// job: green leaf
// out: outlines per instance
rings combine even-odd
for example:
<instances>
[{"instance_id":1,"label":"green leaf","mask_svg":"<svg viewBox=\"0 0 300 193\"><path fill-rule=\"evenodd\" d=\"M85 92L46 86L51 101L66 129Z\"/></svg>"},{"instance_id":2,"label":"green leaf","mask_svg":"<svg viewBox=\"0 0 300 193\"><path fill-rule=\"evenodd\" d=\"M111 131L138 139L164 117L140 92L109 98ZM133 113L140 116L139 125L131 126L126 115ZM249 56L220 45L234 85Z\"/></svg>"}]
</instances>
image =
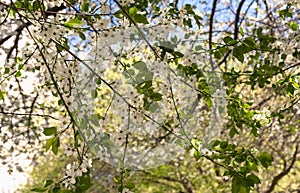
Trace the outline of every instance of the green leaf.
<instances>
[{"instance_id":1,"label":"green leaf","mask_svg":"<svg viewBox=\"0 0 300 193\"><path fill-rule=\"evenodd\" d=\"M232 180L232 188L231 189L232 193L239 193L239 192L241 188L241 183L239 179L241 177L234 176Z\"/></svg>"},{"instance_id":2,"label":"green leaf","mask_svg":"<svg viewBox=\"0 0 300 193\"><path fill-rule=\"evenodd\" d=\"M217 59L221 59L222 57L222 55L220 51L215 51L214 53L214 57Z\"/></svg>"},{"instance_id":3,"label":"green leaf","mask_svg":"<svg viewBox=\"0 0 300 193\"><path fill-rule=\"evenodd\" d=\"M129 10L129 15L132 16L136 15L138 11L138 9L134 6L135 7L131 7Z\"/></svg>"},{"instance_id":4,"label":"green leaf","mask_svg":"<svg viewBox=\"0 0 300 193\"><path fill-rule=\"evenodd\" d=\"M227 148L228 144L228 142L226 141L222 141L220 144L220 148L224 149Z\"/></svg>"},{"instance_id":5,"label":"green leaf","mask_svg":"<svg viewBox=\"0 0 300 193\"><path fill-rule=\"evenodd\" d=\"M197 162L201 157L201 153L200 155L199 151L195 150L193 156L194 154L194 156Z\"/></svg>"},{"instance_id":6,"label":"green leaf","mask_svg":"<svg viewBox=\"0 0 300 193\"><path fill-rule=\"evenodd\" d=\"M281 55L281 59L284 60L287 58L287 54L282 53Z\"/></svg>"},{"instance_id":7,"label":"green leaf","mask_svg":"<svg viewBox=\"0 0 300 193\"><path fill-rule=\"evenodd\" d=\"M288 17L292 17L292 13L290 12L288 8L287 9L281 10L279 12L280 17L282 17L284 19Z\"/></svg>"},{"instance_id":8,"label":"green leaf","mask_svg":"<svg viewBox=\"0 0 300 193\"><path fill-rule=\"evenodd\" d=\"M114 177L114 181L116 184L120 184L121 182L121 177L120 176L116 176Z\"/></svg>"},{"instance_id":9,"label":"green leaf","mask_svg":"<svg viewBox=\"0 0 300 193\"><path fill-rule=\"evenodd\" d=\"M52 180L45 180L44 183L44 188L54 183L54 181Z\"/></svg>"},{"instance_id":10,"label":"green leaf","mask_svg":"<svg viewBox=\"0 0 300 193\"><path fill-rule=\"evenodd\" d=\"M78 178L78 179L76 183L76 192L84 192L90 188L92 186L90 178L89 172L85 173L83 173L85 174Z\"/></svg>"},{"instance_id":11,"label":"green leaf","mask_svg":"<svg viewBox=\"0 0 300 193\"><path fill-rule=\"evenodd\" d=\"M63 103L63 100L61 99L58 100L58 104L60 107Z\"/></svg>"},{"instance_id":12,"label":"green leaf","mask_svg":"<svg viewBox=\"0 0 300 193\"><path fill-rule=\"evenodd\" d=\"M4 102L5 95L6 93L0 90L0 100L3 100Z\"/></svg>"},{"instance_id":13,"label":"green leaf","mask_svg":"<svg viewBox=\"0 0 300 193\"><path fill-rule=\"evenodd\" d=\"M146 80L148 81L153 79L153 74L154 76L153 72L149 71L147 71L144 73L145 79Z\"/></svg>"},{"instance_id":14,"label":"green leaf","mask_svg":"<svg viewBox=\"0 0 300 193\"><path fill-rule=\"evenodd\" d=\"M289 26L293 31L297 31L298 27L298 23L294 21L292 21L288 24Z\"/></svg>"},{"instance_id":15,"label":"green leaf","mask_svg":"<svg viewBox=\"0 0 300 193\"><path fill-rule=\"evenodd\" d=\"M130 190L134 189L135 187L135 183L131 182L127 182L125 186L127 188Z\"/></svg>"},{"instance_id":16,"label":"green leaf","mask_svg":"<svg viewBox=\"0 0 300 193\"><path fill-rule=\"evenodd\" d=\"M5 68L4 74L5 72L5 74L9 74L10 72L10 68L6 67Z\"/></svg>"},{"instance_id":17,"label":"green leaf","mask_svg":"<svg viewBox=\"0 0 300 193\"><path fill-rule=\"evenodd\" d=\"M147 67L146 63L142 61L139 61L135 63L134 62L133 67L141 71L145 71L147 68Z\"/></svg>"},{"instance_id":18,"label":"green leaf","mask_svg":"<svg viewBox=\"0 0 300 193\"><path fill-rule=\"evenodd\" d=\"M98 127L100 127L99 121L100 117L96 114L95 114L91 115L91 116L90 120L92 124Z\"/></svg>"},{"instance_id":19,"label":"green leaf","mask_svg":"<svg viewBox=\"0 0 300 193\"><path fill-rule=\"evenodd\" d=\"M137 14L135 15L134 15L133 19L136 23L140 23L147 24L149 23L146 17L146 15Z\"/></svg>"},{"instance_id":20,"label":"green leaf","mask_svg":"<svg viewBox=\"0 0 300 193\"><path fill-rule=\"evenodd\" d=\"M43 131L44 135L49 136L55 134L57 131L57 127L48 127L43 129L45 130Z\"/></svg>"},{"instance_id":21,"label":"green leaf","mask_svg":"<svg viewBox=\"0 0 300 193\"><path fill-rule=\"evenodd\" d=\"M18 71L15 76L16 76L16 78L22 77L20 76L22 75L21 71Z\"/></svg>"},{"instance_id":22,"label":"green leaf","mask_svg":"<svg viewBox=\"0 0 300 193\"><path fill-rule=\"evenodd\" d=\"M86 40L85 34L83 32L79 31L78 32L79 36L82 40Z\"/></svg>"},{"instance_id":23,"label":"green leaf","mask_svg":"<svg viewBox=\"0 0 300 193\"><path fill-rule=\"evenodd\" d=\"M88 2L84 2L82 6L82 11L87 12L88 12L89 8L89 3Z\"/></svg>"},{"instance_id":24,"label":"green leaf","mask_svg":"<svg viewBox=\"0 0 300 193\"><path fill-rule=\"evenodd\" d=\"M254 174L251 174L247 176L246 179L247 184L253 187L256 183L257 184L261 183L260 179Z\"/></svg>"},{"instance_id":25,"label":"green leaf","mask_svg":"<svg viewBox=\"0 0 300 193\"><path fill-rule=\"evenodd\" d=\"M232 138L236 135L234 134L239 134L235 127L232 127L230 130L229 134L230 138Z\"/></svg>"},{"instance_id":26,"label":"green leaf","mask_svg":"<svg viewBox=\"0 0 300 193\"><path fill-rule=\"evenodd\" d=\"M214 140L212 143L212 147L214 147L218 146L221 142L218 140Z\"/></svg>"},{"instance_id":27,"label":"green leaf","mask_svg":"<svg viewBox=\"0 0 300 193\"><path fill-rule=\"evenodd\" d=\"M64 49L69 50L70 48L70 46L68 44L68 40L66 38L63 42L63 45Z\"/></svg>"},{"instance_id":28,"label":"green leaf","mask_svg":"<svg viewBox=\"0 0 300 193\"><path fill-rule=\"evenodd\" d=\"M203 47L201 45L197 45L195 48L196 51L203 50Z\"/></svg>"},{"instance_id":29,"label":"green leaf","mask_svg":"<svg viewBox=\"0 0 300 193\"><path fill-rule=\"evenodd\" d=\"M172 54L177 58L180 58L184 56L184 54L182 54L182 53L178 51L174 51Z\"/></svg>"},{"instance_id":30,"label":"green leaf","mask_svg":"<svg viewBox=\"0 0 300 193\"><path fill-rule=\"evenodd\" d=\"M116 11L113 15L115 15L113 16L120 19L123 18L123 14L122 10L120 10Z\"/></svg>"},{"instance_id":31,"label":"green leaf","mask_svg":"<svg viewBox=\"0 0 300 193\"><path fill-rule=\"evenodd\" d=\"M34 188L29 191L38 192L44 192L48 190L48 188Z\"/></svg>"},{"instance_id":32,"label":"green leaf","mask_svg":"<svg viewBox=\"0 0 300 193\"><path fill-rule=\"evenodd\" d=\"M53 187L51 191L53 191L50 193L62 193L63 191L64 190L60 191L60 189L59 185L57 186L55 186L54 189Z\"/></svg>"},{"instance_id":33,"label":"green leaf","mask_svg":"<svg viewBox=\"0 0 300 193\"><path fill-rule=\"evenodd\" d=\"M149 107L149 111L153 113L155 113L159 108L160 107L157 102L153 102Z\"/></svg>"},{"instance_id":34,"label":"green leaf","mask_svg":"<svg viewBox=\"0 0 300 193\"><path fill-rule=\"evenodd\" d=\"M232 37L228 36L225 36L227 37L224 37L223 41L228 45L232 45L238 42L236 41L238 40L234 40Z\"/></svg>"},{"instance_id":35,"label":"green leaf","mask_svg":"<svg viewBox=\"0 0 300 193\"><path fill-rule=\"evenodd\" d=\"M61 52L64 50L63 46L59 45L61 44L56 44L57 51L60 53Z\"/></svg>"},{"instance_id":36,"label":"green leaf","mask_svg":"<svg viewBox=\"0 0 300 193\"><path fill-rule=\"evenodd\" d=\"M97 85L101 85L101 81L102 82L100 78L96 78L95 81L95 82Z\"/></svg>"},{"instance_id":37,"label":"green leaf","mask_svg":"<svg viewBox=\"0 0 300 193\"><path fill-rule=\"evenodd\" d=\"M38 1L34 1L32 5L32 10L34 10L34 11L39 9L40 7L39 2Z\"/></svg>"},{"instance_id":38,"label":"green leaf","mask_svg":"<svg viewBox=\"0 0 300 193\"><path fill-rule=\"evenodd\" d=\"M274 159L272 155L266 152L262 152L264 153L261 153L258 157L259 160L263 166L263 167L268 168L270 166L271 166L272 163Z\"/></svg>"},{"instance_id":39,"label":"green leaf","mask_svg":"<svg viewBox=\"0 0 300 193\"><path fill-rule=\"evenodd\" d=\"M60 147L60 138L59 137L55 137L53 142L52 145L52 152L56 155L57 155L59 147Z\"/></svg>"},{"instance_id":40,"label":"green leaf","mask_svg":"<svg viewBox=\"0 0 300 193\"><path fill-rule=\"evenodd\" d=\"M53 138L51 138L46 141L46 145L45 146L46 152L49 150L52 145L53 142L55 138L54 136Z\"/></svg>"},{"instance_id":41,"label":"green leaf","mask_svg":"<svg viewBox=\"0 0 300 193\"><path fill-rule=\"evenodd\" d=\"M211 98L207 97L206 102L206 103L208 107L212 107L213 100L212 102Z\"/></svg>"},{"instance_id":42,"label":"green leaf","mask_svg":"<svg viewBox=\"0 0 300 193\"><path fill-rule=\"evenodd\" d=\"M252 49L256 49L257 47L257 46L253 38L249 37L245 38L246 39L242 42L244 43L249 47Z\"/></svg>"},{"instance_id":43,"label":"green leaf","mask_svg":"<svg viewBox=\"0 0 300 193\"><path fill-rule=\"evenodd\" d=\"M259 27L256 32L257 35L259 39L262 39L264 36L262 32L263 31L262 27Z\"/></svg>"},{"instance_id":44,"label":"green leaf","mask_svg":"<svg viewBox=\"0 0 300 193\"><path fill-rule=\"evenodd\" d=\"M235 47L233 50L233 56L236 57L242 64L244 61L244 59L243 50L241 50L241 47L237 46L239 47Z\"/></svg>"},{"instance_id":45,"label":"green leaf","mask_svg":"<svg viewBox=\"0 0 300 193\"><path fill-rule=\"evenodd\" d=\"M162 99L162 94L158 93L154 93L149 97L154 101L161 101Z\"/></svg>"},{"instance_id":46,"label":"green leaf","mask_svg":"<svg viewBox=\"0 0 300 193\"><path fill-rule=\"evenodd\" d=\"M94 100L96 97L97 99L98 95L97 89L95 89L91 91L91 95Z\"/></svg>"},{"instance_id":47,"label":"green leaf","mask_svg":"<svg viewBox=\"0 0 300 193\"><path fill-rule=\"evenodd\" d=\"M244 36L245 35L242 27L240 25L239 30L241 35Z\"/></svg>"},{"instance_id":48,"label":"green leaf","mask_svg":"<svg viewBox=\"0 0 300 193\"><path fill-rule=\"evenodd\" d=\"M65 25L63 26L70 27L72 28L73 27L79 27L85 23L83 22L77 18L73 18L75 19L71 19L63 24Z\"/></svg>"},{"instance_id":49,"label":"green leaf","mask_svg":"<svg viewBox=\"0 0 300 193\"><path fill-rule=\"evenodd\" d=\"M292 84L288 84L286 89L289 95L292 96L294 95L295 88L294 87Z\"/></svg>"}]
</instances>

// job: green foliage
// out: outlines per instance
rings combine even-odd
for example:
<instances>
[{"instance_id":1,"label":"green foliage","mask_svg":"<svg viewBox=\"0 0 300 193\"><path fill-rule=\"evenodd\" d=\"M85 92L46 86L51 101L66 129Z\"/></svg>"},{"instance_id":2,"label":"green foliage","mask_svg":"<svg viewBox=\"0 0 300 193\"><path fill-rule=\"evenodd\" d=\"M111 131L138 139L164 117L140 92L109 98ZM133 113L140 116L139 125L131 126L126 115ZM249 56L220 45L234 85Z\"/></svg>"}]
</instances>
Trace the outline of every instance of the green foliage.
<instances>
[{"instance_id":1,"label":"green foliage","mask_svg":"<svg viewBox=\"0 0 300 193\"><path fill-rule=\"evenodd\" d=\"M85 23L83 22L82 21L82 20L77 17L73 19L71 19L63 24L66 25L64 26L71 28L73 28L81 26L81 25Z\"/></svg>"},{"instance_id":2,"label":"green foliage","mask_svg":"<svg viewBox=\"0 0 300 193\"><path fill-rule=\"evenodd\" d=\"M272 163L274 159L272 155L266 152L264 152L260 154L258 158L261 163L263 166L263 167L267 168L272 165Z\"/></svg>"},{"instance_id":3,"label":"green foliage","mask_svg":"<svg viewBox=\"0 0 300 193\"><path fill-rule=\"evenodd\" d=\"M47 152L51 147L53 153L56 155L57 155L59 147L60 147L60 138L57 136L55 136L51 138L46 141L46 143L45 148Z\"/></svg>"},{"instance_id":4,"label":"green foliage","mask_svg":"<svg viewBox=\"0 0 300 193\"><path fill-rule=\"evenodd\" d=\"M75 187L76 187L75 192L76 193L82 193L89 189L92 185L90 177L90 173L88 171L86 174L85 172L82 176L78 177L77 176Z\"/></svg>"},{"instance_id":5,"label":"green foliage","mask_svg":"<svg viewBox=\"0 0 300 193\"><path fill-rule=\"evenodd\" d=\"M46 127L48 128L44 128L44 133L43 131L44 135L49 136L50 136L57 133L57 127Z\"/></svg>"}]
</instances>

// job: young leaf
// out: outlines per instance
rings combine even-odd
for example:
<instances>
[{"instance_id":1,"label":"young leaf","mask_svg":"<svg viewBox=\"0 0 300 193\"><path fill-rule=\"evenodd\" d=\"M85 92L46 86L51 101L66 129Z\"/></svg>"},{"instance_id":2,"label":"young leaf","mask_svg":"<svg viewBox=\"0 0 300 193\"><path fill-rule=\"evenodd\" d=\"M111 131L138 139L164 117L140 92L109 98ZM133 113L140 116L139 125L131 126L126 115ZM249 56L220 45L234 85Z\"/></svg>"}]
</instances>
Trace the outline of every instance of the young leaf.
<instances>
[{"instance_id":1,"label":"young leaf","mask_svg":"<svg viewBox=\"0 0 300 193\"><path fill-rule=\"evenodd\" d=\"M136 14L136 16L135 14L133 18L136 23L140 23L147 24L149 23L146 17L146 15Z\"/></svg>"},{"instance_id":2,"label":"young leaf","mask_svg":"<svg viewBox=\"0 0 300 193\"><path fill-rule=\"evenodd\" d=\"M232 190L231 188L232 193L239 193L239 192L241 188L241 184L239 178L239 177L234 176L232 180Z\"/></svg>"},{"instance_id":3,"label":"young leaf","mask_svg":"<svg viewBox=\"0 0 300 193\"><path fill-rule=\"evenodd\" d=\"M298 23L294 21L293 21L289 23L289 26L293 31L297 31L298 27Z\"/></svg>"},{"instance_id":4,"label":"young leaf","mask_svg":"<svg viewBox=\"0 0 300 193\"><path fill-rule=\"evenodd\" d=\"M59 137L55 137L53 142L52 145L52 152L56 155L57 155L59 147L60 147L60 141Z\"/></svg>"},{"instance_id":5,"label":"young leaf","mask_svg":"<svg viewBox=\"0 0 300 193\"><path fill-rule=\"evenodd\" d=\"M91 123L96 126L99 127L100 127L99 120L99 118L97 114L93 114L90 119Z\"/></svg>"},{"instance_id":6,"label":"young leaf","mask_svg":"<svg viewBox=\"0 0 300 193\"><path fill-rule=\"evenodd\" d=\"M258 158L259 160L263 166L263 167L268 168L270 166L271 166L272 163L274 159L272 155L266 152L264 152L260 154Z\"/></svg>"},{"instance_id":7,"label":"young leaf","mask_svg":"<svg viewBox=\"0 0 300 193\"><path fill-rule=\"evenodd\" d=\"M132 182L127 182L125 186L127 188L130 190L134 189L135 188L135 184Z\"/></svg>"},{"instance_id":8,"label":"young leaf","mask_svg":"<svg viewBox=\"0 0 300 193\"><path fill-rule=\"evenodd\" d=\"M83 32L79 31L78 32L79 36L82 40L86 40L85 34Z\"/></svg>"},{"instance_id":9,"label":"young leaf","mask_svg":"<svg viewBox=\"0 0 300 193\"><path fill-rule=\"evenodd\" d=\"M71 28L75 27L79 27L83 24L84 24L82 21L76 18L72 19L71 19L63 24L67 27L71 27Z\"/></svg>"},{"instance_id":10,"label":"young leaf","mask_svg":"<svg viewBox=\"0 0 300 193\"><path fill-rule=\"evenodd\" d=\"M129 15L132 16L136 15L138 11L138 9L134 6L135 7L131 7L129 10Z\"/></svg>"},{"instance_id":11,"label":"young leaf","mask_svg":"<svg viewBox=\"0 0 300 193\"><path fill-rule=\"evenodd\" d=\"M234 134L239 134L235 127L232 127L230 130L229 134L230 138L232 138L236 135Z\"/></svg>"},{"instance_id":12,"label":"young leaf","mask_svg":"<svg viewBox=\"0 0 300 193\"><path fill-rule=\"evenodd\" d=\"M53 180L45 180L44 183L44 187L46 187L54 183Z\"/></svg>"},{"instance_id":13,"label":"young leaf","mask_svg":"<svg viewBox=\"0 0 300 193\"><path fill-rule=\"evenodd\" d=\"M244 43L249 47L252 49L256 49L257 47L257 46L253 38L249 37L245 38L246 39L242 42Z\"/></svg>"},{"instance_id":14,"label":"young leaf","mask_svg":"<svg viewBox=\"0 0 300 193\"><path fill-rule=\"evenodd\" d=\"M134 62L133 67L141 71L143 71L147 69L146 63L142 61L139 61L135 63Z\"/></svg>"},{"instance_id":15,"label":"young leaf","mask_svg":"<svg viewBox=\"0 0 300 193\"><path fill-rule=\"evenodd\" d=\"M237 46L239 47L235 47L233 50L233 56L236 57L242 64L244 62L244 58L243 51L242 52L241 47Z\"/></svg>"},{"instance_id":16,"label":"young leaf","mask_svg":"<svg viewBox=\"0 0 300 193\"><path fill-rule=\"evenodd\" d=\"M43 131L44 135L49 136L55 134L57 131L57 127L48 127L43 129L45 130Z\"/></svg>"},{"instance_id":17,"label":"young leaf","mask_svg":"<svg viewBox=\"0 0 300 193\"><path fill-rule=\"evenodd\" d=\"M45 146L46 152L49 150L52 145L53 142L55 138L54 136L53 138L51 138L46 141L46 145Z\"/></svg>"},{"instance_id":18,"label":"young leaf","mask_svg":"<svg viewBox=\"0 0 300 193\"><path fill-rule=\"evenodd\" d=\"M47 188L34 188L29 191L38 192L44 192L48 190Z\"/></svg>"},{"instance_id":19,"label":"young leaf","mask_svg":"<svg viewBox=\"0 0 300 193\"><path fill-rule=\"evenodd\" d=\"M256 183L257 184L261 183L260 179L254 174L251 174L246 177L247 184L253 187Z\"/></svg>"},{"instance_id":20,"label":"young leaf","mask_svg":"<svg viewBox=\"0 0 300 193\"><path fill-rule=\"evenodd\" d=\"M201 154L199 153L200 152L195 150L193 156L194 154L194 156L197 161L201 158Z\"/></svg>"},{"instance_id":21,"label":"young leaf","mask_svg":"<svg viewBox=\"0 0 300 193\"><path fill-rule=\"evenodd\" d=\"M149 97L154 101L161 101L162 99L162 95L159 93L154 93Z\"/></svg>"},{"instance_id":22,"label":"young leaf","mask_svg":"<svg viewBox=\"0 0 300 193\"><path fill-rule=\"evenodd\" d=\"M226 38L225 36L223 40L225 44L226 43L228 45L232 45L238 42L236 41L238 40L235 40L231 37L230 36L226 36Z\"/></svg>"},{"instance_id":23,"label":"young leaf","mask_svg":"<svg viewBox=\"0 0 300 193\"><path fill-rule=\"evenodd\" d=\"M241 35L244 36L245 35L242 27L240 25L239 30Z\"/></svg>"}]
</instances>

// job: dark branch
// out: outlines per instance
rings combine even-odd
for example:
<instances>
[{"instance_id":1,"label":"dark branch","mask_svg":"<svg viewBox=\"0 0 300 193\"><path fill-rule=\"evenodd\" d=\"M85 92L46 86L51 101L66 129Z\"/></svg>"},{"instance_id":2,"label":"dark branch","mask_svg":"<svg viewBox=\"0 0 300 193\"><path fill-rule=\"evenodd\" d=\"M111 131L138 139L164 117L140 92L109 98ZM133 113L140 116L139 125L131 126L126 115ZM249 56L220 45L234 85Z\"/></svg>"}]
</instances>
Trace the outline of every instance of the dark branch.
<instances>
[{"instance_id":1,"label":"dark branch","mask_svg":"<svg viewBox=\"0 0 300 193\"><path fill-rule=\"evenodd\" d=\"M276 176L273 179L271 184L269 188L265 193L270 193L272 192L279 181L281 179L288 174L294 165L296 161L297 157L299 144L297 144L296 147L295 152L294 152L292 160L288 168L284 168L284 170Z\"/></svg>"},{"instance_id":2,"label":"dark branch","mask_svg":"<svg viewBox=\"0 0 300 193\"><path fill-rule=\"evenodd\" d=\"M245 2L245 0L242 0L239 4L238 8L237 9L235 20L234 26L235 24L234 31L234 39L237 40L238 38L239 28L240 14L242 7ZM232 50L228 51L227 53L222 60L222 61L219 62L218 65L219 66L225 62L232 51Z\"/></svg>"},{"instance_id":3,"label":"dark branch","mask_svg":"<svg viewBox=\"0 0 300 193\"><path fill-rule=\"evenodd\" d=\"M242 7L245 2L245 0L243 0L239 3L239 7L238 5L235 21L234 35L234 39L237 40L238 38L239 28L240 14Z\"/></svg>"},{"instance_id":4,"label":"dark branch","mask_svg":"<svg viewBox=\"0 0 300 193\"><path fill-rule=\"evenodd\" d=\"M16 33L11 34L0 40L0 45L2 45L4 43L13 36L15 35L19 36L25 28L30 26L31 25L33 24L30 22L26 22L21 25L14 31L18 32ZM57 12L58 12L66 8L66 6L62 4L60 6L56 6L48 9L45 13L45 17L49 17L49 16L53 15L55 16ZM8 4L7 6L9 6ZM17 9L16 11L18 11Z\"/></svg>"},{"instance_id":5,"label":"dark branch","mask_svg":"<svg viewBox=\"0 0 300 193\"><path fill-rule=\"evenodd\" d=\"M217 0L214 0L213 3L213 4L210 17L209 28L209 50L212 50L212 36L213 32L212 34L213 28L213 20L216 8L217 2ZM214 66L211 54L210 57L210 62L212 70L214 70Z\"/></svg>"},{"instance_id":6,"label":"dark branch","mask_svg":"<svg viewBox=\"0 0 300 193\"><path fill-rule=\"evenodd\" d=\"M214 0L211 12L209 26L209 48L211 51L212 47L212 40L213 24L213 20L216 8L217 0Z\"/></svg>"}]
</instances>

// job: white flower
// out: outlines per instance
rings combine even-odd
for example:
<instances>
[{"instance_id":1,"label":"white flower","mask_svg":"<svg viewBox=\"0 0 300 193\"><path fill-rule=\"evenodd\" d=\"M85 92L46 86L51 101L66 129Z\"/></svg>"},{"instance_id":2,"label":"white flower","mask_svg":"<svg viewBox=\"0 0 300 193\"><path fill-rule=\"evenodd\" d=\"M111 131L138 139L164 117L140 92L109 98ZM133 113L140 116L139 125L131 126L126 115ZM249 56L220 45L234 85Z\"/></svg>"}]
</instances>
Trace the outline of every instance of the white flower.
<instances>
[{"instance_id":1,"label":"white flower","mask_svg":"<svg viewBox=\"0 0 300 193\"><path fill-rule=\"evenodd\" d=\"M252 119L258 121L265 123L268 123L269 119L271 115L271 113L267 108L263 108L263 110L261 111L256 111L256 115L255 113L254 116L253 115Z\"/></svg>"},{"instance_id":2,"label":"white flower","mask_svg":"<svg viewBox=\"0 0 300 193\"><path fill-rule=\"evenodd\" d=\"M78 169L78 171L77 169L75 173L76 175L77 176L82 176L82 171Z\"/></svg>"},{"instance_id":3,"label":"white flower","mask_svg":"<svg viewBox=\"0 0 300 193\"><path fill-rule=\"evenodd\" d=\"M67 156L71 156L74 155L72 156L76 155L76 153L73 149L69 147L65 144L63 144L62 147L65 151L65 153Z\"/></svg>"},{"instance_id":4,"label":"white flower","mask_svg":"<svg viewBox=\"0 0 300 193\"><path fill-rule=\"evenodd\" d=\"M75 178L73 176L70 180L71 185L72 184L75 184L76 182Z\"/></svg>"}]
</instances>

